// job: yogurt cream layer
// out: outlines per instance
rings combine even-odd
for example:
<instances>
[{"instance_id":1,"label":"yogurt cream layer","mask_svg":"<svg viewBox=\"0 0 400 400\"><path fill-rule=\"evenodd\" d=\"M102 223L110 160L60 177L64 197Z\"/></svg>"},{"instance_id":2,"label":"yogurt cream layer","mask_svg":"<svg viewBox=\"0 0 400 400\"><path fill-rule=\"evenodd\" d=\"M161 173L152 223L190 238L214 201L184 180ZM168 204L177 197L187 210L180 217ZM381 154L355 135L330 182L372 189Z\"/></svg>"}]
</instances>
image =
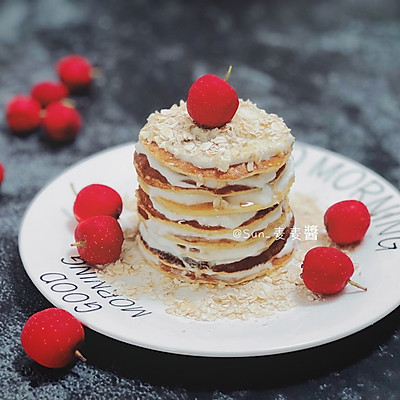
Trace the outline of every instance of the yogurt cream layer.
<instances>
[{"instance_id":1,"label":"yogurt cream layer","mask_svg":"<svg viewBox=\"0 0 400 400\"><path fill-rule=\"evenodd\" d=\"M206 240L232 240L240 242L246 240L250 237L257 235L257 232L262 231L279 218L288 208L287 200L284 200L283 202L263 217L248 226L247 225L240 227L240 235L236 233L236 235L233 233L234 229L221 229L217 230L197 229L190 225L184 224L178 221L166 220L154 218L145 219L143 222L149 231L157 232L159 236L172 235L183 237L189 240L200 235Z\"/></svg>"},{"instance_id":2,"label":"yogurt cream layer","mask_svg":"<svg viewBox=\"0 0 400 400\"><path fill-rule=\"evenodd\" d=\"M220 189L229 186L243 186L251 188L263 188L268 183L275 179L277 172L275 169L268 172L257 174L241 179L221 181L203 178L202 176L192 176L188 177L188 175L175 171L163 165L144 148L140 142L137 142L136 147L136 153L141 154L145 156L151 168L159 173L163 177L164 177L169 184L176 187L190 189L197 189L201 186L206 188L215 189Z\"/></svg>"},{"instance_id":3,"label":"yogurt cream layer","mask_svg":"<svg viewBox=\"0 0 400 400\"><path fill-rule=\"evenodd\" d=\"M266 181L263 186L254 188L250 186L248 191L243 190L238 193L233 192L228 195L222 196L216 195L211 192L207 193L202 191L174 191L163 189L145 184L142 187L150 197L155 199L159 198L186 205L197 205L205 203L224 204L230 208L245 208L251 204L261 204L260 209L265 207L274 202L274 198L278 198L280 193L285 191L286 187L291 183L294 178L294 163L291 157L277 179L273 180L272 184L268 185ZM254 180L256 178L247 178Z\"/></svg>"},{"instance_id":4,"label":"yogurt cream layer","mask_svg":"<svg viewBox=\"0 0 400 400\"><path fill-rule=\"evenodd\" d=\"M278 265L282 265L289 260L293 251L293 244L289 237L290 228L293 224L293 218L290 224L284 231L283 240L277 239L267 249L255 256L247 256L239 261L228 263L211 265L205 262L196 262L187 258L183 261L166 252L159 250L153 249L144 241L142 237L139 237L139 247L142 253L150 262L163 271L180 278L204 282L213 283L223 282L229 284L235 284L252 279L263 274L263 272Z\"/></svg>"},{"instance_id":5,"label":"yogurt cream layer","mask_svg":"<svg viewBox=\"0 0 400 400\"><path fill-rule=\"evenodd\" d=\"M159 235L155 236L151 230L147 229L146 225L142 224L139 227L139 231L142 238L151 248L155 248L163 252L168 253L175 257L180 259L185 266L191 265L195 262L207 262L209 266L221 263L230 263L239 261L250 256L258 255L271 245L276 238L273 226L269 234L263 232L253 238L248 238L247 240L236 245L232 241L220 242L194 241L190 244L173 240L167 236ZM285 229L289 224L292 217L292 213L282 216L283 222L279 226ZM192 261L186 261L189 256Z\"/></svg>"}]
</instances>

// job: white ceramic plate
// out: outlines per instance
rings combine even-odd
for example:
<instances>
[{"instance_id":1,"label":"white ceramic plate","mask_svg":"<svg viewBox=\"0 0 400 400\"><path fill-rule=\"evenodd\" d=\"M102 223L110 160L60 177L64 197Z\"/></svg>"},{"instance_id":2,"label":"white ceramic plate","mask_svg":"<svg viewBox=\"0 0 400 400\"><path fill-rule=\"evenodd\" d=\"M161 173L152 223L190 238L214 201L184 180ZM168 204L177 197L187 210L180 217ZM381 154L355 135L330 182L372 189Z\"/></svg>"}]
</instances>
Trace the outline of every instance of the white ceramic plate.
<instances>
[{"instance_id":1,"label":"white ceramic plate","mask_svg":"<svg viewBox=\"0 0 400 400\"><path fill-rule=\"evenodd\" d=\"M349 198L359 199L367 204L373 216L371 225L363 242L353 254L353 259L359 264L356 280L368 287L367 293L347 288L340 294L325 301L306 304L278 314L273 317L248 320L219 320L215 322L202 322L166 314L164 305L154 300L133 301L122 296L110 296L110 287L100 282L94 273L73 256L76 252L70 247L76 223L72 214L74 196L70 185L80 188L95 182L112 186L123 196L133 196L137 178L131 161L135 143L129 143L97 154L70 168L43 189L36 197L26 212L20 229L19 244L22 261L32 281L50 302L69 311L90 328L115 339L142 347L179 354L203 356L230 357L278 354L313 347L336 340L358 331L381 319L400 304L400 221L400 194L394 187L372 171L344 157L313 146L297 143L294 154L296 162L296 182L292 190L314 196L323 210L335 201Z\"/></svg>"}]
</instances>

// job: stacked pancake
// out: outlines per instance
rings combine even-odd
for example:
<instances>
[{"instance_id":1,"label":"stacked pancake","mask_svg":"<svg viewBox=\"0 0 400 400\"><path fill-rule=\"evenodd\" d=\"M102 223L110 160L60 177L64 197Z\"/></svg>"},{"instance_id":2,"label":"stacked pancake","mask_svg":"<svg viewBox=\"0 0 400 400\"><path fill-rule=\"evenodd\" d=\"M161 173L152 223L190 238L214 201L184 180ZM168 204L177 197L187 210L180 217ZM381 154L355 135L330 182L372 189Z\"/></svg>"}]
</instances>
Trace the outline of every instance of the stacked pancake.
<instances>
[{"instance_id":1,"label":"stacked pancake","mask_svg":"<svg viewBox=\"0 0 400 400\"><path fill-rule=\"evenodd\" d=\"M286 125L277 115L266 113L250 101L239 100L239 107L232 120L220 128L208 129L197 126L187 113L186 103L182 101L169 109L151 114L140 133L134 156L134 162L138 177L139 187L137 191L139 222L139 238L141 251L149 262L171 276L201 282L235 284L263 275L274 266L284 264L290 257L293 250L290 234L294 221L287 197L294 178L294 167L291 155L294 139Z\"/></svg>"}]
</instances>

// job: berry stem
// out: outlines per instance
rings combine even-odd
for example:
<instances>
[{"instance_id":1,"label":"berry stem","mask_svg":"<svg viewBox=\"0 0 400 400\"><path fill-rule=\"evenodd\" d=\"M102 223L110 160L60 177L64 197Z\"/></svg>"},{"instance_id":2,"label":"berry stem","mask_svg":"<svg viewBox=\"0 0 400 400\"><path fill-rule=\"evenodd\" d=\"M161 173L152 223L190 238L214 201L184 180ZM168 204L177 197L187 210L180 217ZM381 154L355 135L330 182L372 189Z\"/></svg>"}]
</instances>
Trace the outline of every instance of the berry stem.
<instances>
[{"instance_id":1,"label":"berry stem","mask_svg":"<svg viewBox=\"0 0 400 400\"><path fill-rule=\"evenodd\" d=\"M367 288L351 280L350 279L348 283L355 287L356 287L364 291L367 291Z\"/></svg>"},{"instance_id":2,"label":"berry stem","mask_svg":"<svg viewBox=\"0 0 400 400\"><path fill-rule=\"evenodd\" d=\"M100 77L104 75L104 70L100 67L92 67L90 71L90 77L95 79L96 78Z\"/></svg>"},{"instance_id":3,"label":"berry stem","mask_svg":"<svg viewBox=\"0 0 400 400\"><path fill-rule=\"evenodd\" d=\"M76 108L76 102L73 100L69 98L65 98L60 101L64 106L71 108Z\"/></svg>"},{"instance_id":4,"label":"berry stem","mask_svg":"<svg viewBox=\"0 0 400 400\"><path fill-rule=\"evenodd\" d=\"M71 246L84 247L86 243L84 241L81 241L73 243L72 242Z\"/></svg>"},{"instance_id":5,"label":"berry stem","mask_svg":"<svg viewBox=\"0 0 400 400\"><path fill-rule=\"evenodd\" d=\"M224 80L227 82L228 82L231 72L232 68L232 65L230 65L228 70L225 76Z\"/></svg>"},{"instance_id":6,"label":"berry stem","mask_svg":"<svg viewBox=\"0 0 400 400\"><path fill-rule=\"evenodd\" d=\"M73 193L74 193L75 197L77 196L77 192L73 183L71 181L70 185Z\"/></svg>"},{"instance_id":7,"label":"berry stem","mask_svg":"<svg viewBox=\"0 0 400 400\"><path fill-rule=\"evenodd\" d=\"M87 360L82 354L79 350L75 350L75 356L81 360L82 362L86 362Z\"/></svg>"}]
</instances>

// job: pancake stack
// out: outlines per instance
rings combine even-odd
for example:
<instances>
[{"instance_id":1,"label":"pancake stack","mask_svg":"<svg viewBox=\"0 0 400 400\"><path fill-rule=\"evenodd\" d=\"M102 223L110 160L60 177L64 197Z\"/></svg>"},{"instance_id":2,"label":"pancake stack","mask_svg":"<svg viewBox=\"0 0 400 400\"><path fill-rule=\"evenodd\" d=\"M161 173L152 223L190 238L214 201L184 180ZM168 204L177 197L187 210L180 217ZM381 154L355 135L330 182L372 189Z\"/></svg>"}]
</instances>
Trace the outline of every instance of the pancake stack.
<instances>
[{"instance_id":1,"label":"pancake stack","mask_svg":"<svg viewBox=\"0 0 400 400\"><path fill-rule=\"evenodd\" d=\"M294 139L283 120L276 115L266 113L250 101L239 100L239 106L232 120L220 128L208 129L196 125L188 114L185 102L151 114L140 132L134 155L134 163L137 173L139 186L137 191L140 247L147 261L169 275L180 279L209 283L237 284L265 274L272 267L284 264L291 256L293 249L290 232L294 221L287 197L294 178L294 167L291 155Z\"/></svg>"}]
</instances>

